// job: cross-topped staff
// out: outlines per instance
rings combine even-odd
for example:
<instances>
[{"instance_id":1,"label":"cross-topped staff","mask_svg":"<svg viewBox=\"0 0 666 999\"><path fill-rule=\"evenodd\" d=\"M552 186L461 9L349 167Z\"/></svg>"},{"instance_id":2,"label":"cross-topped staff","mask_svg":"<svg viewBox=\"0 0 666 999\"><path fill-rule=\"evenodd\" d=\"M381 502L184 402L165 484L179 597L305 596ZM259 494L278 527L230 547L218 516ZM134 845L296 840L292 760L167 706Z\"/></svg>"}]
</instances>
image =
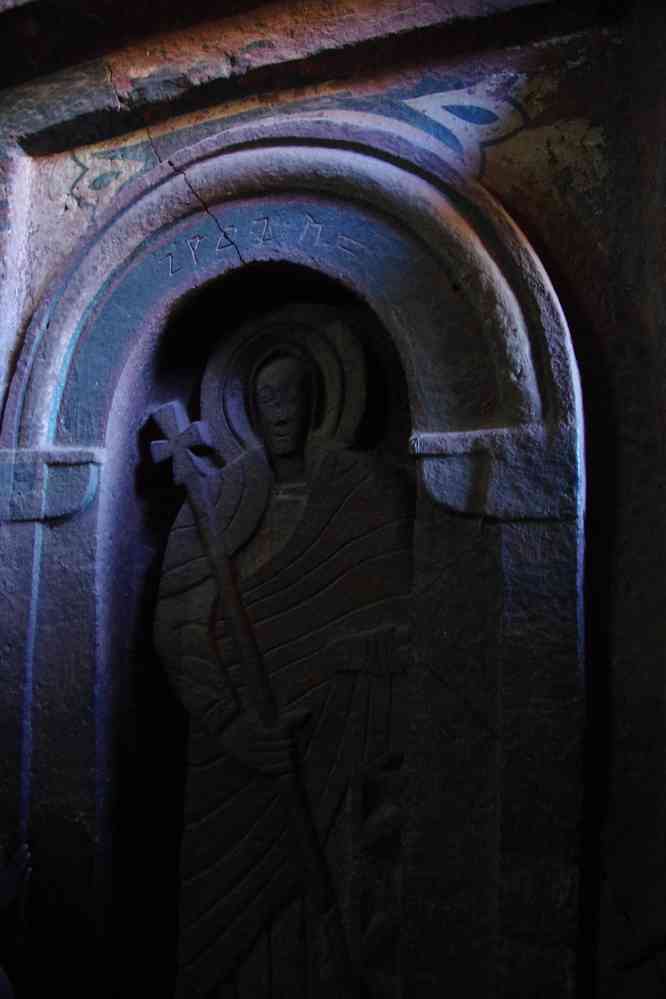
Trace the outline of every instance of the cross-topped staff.
<instances>
[{"instance_id":1,"label":"cross-topped staff","mask_svg":"<svg viewBox=\"0 0 666 999\"><path fill-rule=\"evenodd\" d=\"M202 421L189 423L184 406L176 400L160 407L152 415L166 439L151 443L151 455L156 463L172 459L174 481L185 487L204 550L214 575L219 601L223 597L229 613L235 637L246 669L251 702L262 724L267 728L278 728L280 721L276 704L253 628L242 599L229 553L215 523L210 484L210 474L205 463L196 453L195 448L212 448L208 425ZM347 944L337 904L329 882L328 870L321 850L305 792L295 774L289 782L293 806L292 817L303 854L311 875L308 892L322 915L336 965L340 969L346 996L351 996L354 990ZM236 703L241 708L241 700L232 680L228 678ZM214 650L218 661L217 649L213 634Z\"/></svg>"},{"instance_id":2,"label":"cross-topped staff","mask_svg":"<svg viewBox=\"0 0 666 999\"><path fill-rule=\"evenodd\" d=\"M198 447L213 450L208 425L202 421L189 423L184 407L180 402L174 401L164 405L151 415L167 439L155 441L151 445L151 453L154 461L161 462L171 458L174 481L184 486L206 555L213 571L219 598L223 595L229 611L233 629L246 669L253 705L262 723L267 727L274 727L278 721L277 709L251 623L240 595L234 570L222 537L216 528L211 495L209 473L205 463L193 450ZM237 693L234 688L235 699L240 703Z\"/></svg>"}]
</instances>

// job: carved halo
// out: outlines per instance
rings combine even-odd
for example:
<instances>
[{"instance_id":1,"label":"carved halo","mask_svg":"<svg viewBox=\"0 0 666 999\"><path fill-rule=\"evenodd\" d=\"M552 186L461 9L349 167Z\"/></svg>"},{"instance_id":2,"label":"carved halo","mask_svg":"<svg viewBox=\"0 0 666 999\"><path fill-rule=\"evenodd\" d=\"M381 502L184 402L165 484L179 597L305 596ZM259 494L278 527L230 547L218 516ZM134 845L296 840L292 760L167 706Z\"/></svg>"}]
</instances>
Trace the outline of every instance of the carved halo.
<instances>
[{"instance_id":1,"label":"carved halo","mask_svg":"<svg viewBox=\"0 0 666 999\"><path fill-rule=\"evenodd\" d=\"M345 445L352 445L364 411L366 395L365 363L362 349L353 331L354 310L319 304L298 304L284 307L245 323L214 352L207 366L202 383L201 396L202 417L210 426L215 444L227 462L244 450L256 448L260 443L252 422L247 392L257 368L273 354L280 350L301 358L314 367L319 385L319 401L309 437Z\"/></svg>"}]
</instances>

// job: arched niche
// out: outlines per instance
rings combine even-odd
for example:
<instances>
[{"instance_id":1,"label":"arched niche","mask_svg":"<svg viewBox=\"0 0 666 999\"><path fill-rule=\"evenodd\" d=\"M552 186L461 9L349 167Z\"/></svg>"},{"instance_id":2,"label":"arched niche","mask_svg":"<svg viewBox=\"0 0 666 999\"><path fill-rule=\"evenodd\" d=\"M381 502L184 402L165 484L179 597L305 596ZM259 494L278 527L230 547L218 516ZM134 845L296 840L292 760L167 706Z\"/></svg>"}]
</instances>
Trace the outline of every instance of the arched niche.
<instances>
[{"instance_id":1,"label":"arched niche","mask_svg":"<svg viewBox=\"0 0 666 999\"><path fill-rule=\"evenodd\" d=\"M85 863L66 866L80 911L96 917L106 908L113 847L114 804L123 791L115 756L124 713L132 711L130 666L116 639L123 616L136 613L150 558L142 554L132 481L141 458L139 432L146 416L172 389L155 374L166 331L186 298L232 274L257 268L256 298L262 296L262 265L291 266L338 287L370 311L401 368L409 404L409 449L418 474L414 598L415 660L410 696L402 954L406 994L439 995L447 980L464 980L481 994L512 994L517 980L545 993L569 980L574 929L582 717L580 592L583 494L580 399L569 334L553 288L523 235L485 190L457 176L440 156L436 143L407 125L391 127L371 115L331 111L241 125L183 151L129 186L73 257L32 321L11 387L1 433L9 484L3 515L32 572L24 582L27 624L17 642L16 670L23 673L22 779L16 812L43 859L44 879L74 847ZM42 946L47 937L48 906L37 901L34 934ZM222 280L219 313L220 337L226 331ZM191 330L193 340L212 331Z\"/></svg>"}]
</instances>

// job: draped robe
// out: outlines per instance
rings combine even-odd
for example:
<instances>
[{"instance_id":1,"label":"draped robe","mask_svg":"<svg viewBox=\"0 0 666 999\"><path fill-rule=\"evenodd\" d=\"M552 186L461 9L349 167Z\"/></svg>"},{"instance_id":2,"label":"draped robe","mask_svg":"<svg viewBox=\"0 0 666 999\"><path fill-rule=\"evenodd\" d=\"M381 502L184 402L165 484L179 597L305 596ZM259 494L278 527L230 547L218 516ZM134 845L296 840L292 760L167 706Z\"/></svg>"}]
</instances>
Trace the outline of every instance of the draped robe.
<instances>
[{"instance_id":1,"label":"draped robe","mask_svg":"<svg viewBox=\"0 0 666 999\"><path fill-rule=\"evenodd\" d=\"M353 956L359 951L355 940L351 859L354 834L348 799L349 787L379 761L400 753L403 743L403 684L409 658L408 616L412 574L413 491L407 479L371 455L323 447L308 449L306 486L273 494L259 528L235 558L241 596L252 624L280 713L302 707L310 716L294 737L304 799L330 874ZM252 706L243 668L222 599L213 624L223 670L210 649L209 618L217 594L189 504L184 504L171 530L161 578L155 629L157 649L189 717L186 799L180 873L178 997L227 997L235 999L326 995L319 914L308 901L308 873L290 818L294 800L284 793L284 780L250 768L224 748L224 732L240 711ZM224 517L224 470L215 509Z\"/></svg>"}]
</instances>

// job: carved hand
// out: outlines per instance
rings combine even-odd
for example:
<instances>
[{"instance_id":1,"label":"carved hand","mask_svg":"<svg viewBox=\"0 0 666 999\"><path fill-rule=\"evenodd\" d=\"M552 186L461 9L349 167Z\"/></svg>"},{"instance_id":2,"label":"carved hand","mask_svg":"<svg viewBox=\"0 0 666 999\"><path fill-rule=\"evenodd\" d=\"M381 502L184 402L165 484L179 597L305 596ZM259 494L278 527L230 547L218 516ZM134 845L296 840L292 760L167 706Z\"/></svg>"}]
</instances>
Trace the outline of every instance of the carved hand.
<instances>
[{"instance_id":1,"label":"carved hand","mask_svg":"<svg viewBox=\"0 0 666 999\"><path fill-rule=\"evenodd\" d=\"M232 756L251 769L265 775L278 776L293 773L295 761L295 747L292 733L306 722L310 716L309 710L294 710L283 715L278 726L270 728L265 727L253 712L247 711L240 715L228 726L223 735L223 743L225 748Z\"/></svg>"}]
</instances>

